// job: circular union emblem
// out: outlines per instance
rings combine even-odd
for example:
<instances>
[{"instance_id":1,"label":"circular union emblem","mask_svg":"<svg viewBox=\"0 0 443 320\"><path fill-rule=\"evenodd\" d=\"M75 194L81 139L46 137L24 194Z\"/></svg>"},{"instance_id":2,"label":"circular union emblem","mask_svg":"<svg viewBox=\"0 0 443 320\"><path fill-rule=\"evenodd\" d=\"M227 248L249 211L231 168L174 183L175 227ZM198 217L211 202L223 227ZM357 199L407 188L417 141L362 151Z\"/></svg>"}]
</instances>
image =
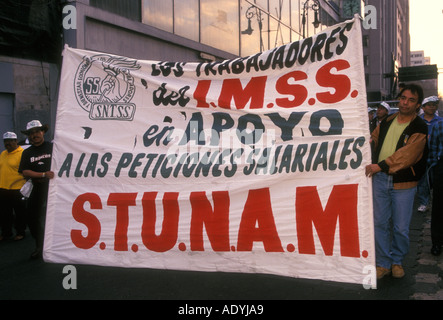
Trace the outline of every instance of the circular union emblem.
<instances>
[{"instance_id":1,"label":"circular union emblem","mask_svg":"<svg viewBox=\"0 0 443 320\"><path fill-rule=\"evenodd\" d=\"M91 116L96 109L114 108L128 105L135 93L134 77L130 73L131 70L136 70L140 69L140 65L134 60L122 57L103 54L88 57L84 57L82 62L77 69L74 82L75 95L79 104L84 110L89 112Z\"/></svg>"}]
</instances>

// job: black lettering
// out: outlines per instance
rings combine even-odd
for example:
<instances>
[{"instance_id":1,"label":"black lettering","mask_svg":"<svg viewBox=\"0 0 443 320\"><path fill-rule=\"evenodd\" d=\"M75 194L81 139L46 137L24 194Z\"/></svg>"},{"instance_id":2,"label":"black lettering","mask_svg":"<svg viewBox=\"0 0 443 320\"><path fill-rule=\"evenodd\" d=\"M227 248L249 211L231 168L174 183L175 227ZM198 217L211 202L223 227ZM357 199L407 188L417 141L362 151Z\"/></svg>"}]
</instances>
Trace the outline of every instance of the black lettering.
<instances>
[{"instance_id":1,"label":"black lettering","mask_svg":"<svg viewBox=\"0 0 443 320\"><path fill-rule=\"evenodd\" d=\"M345 160L347 156L351 154L351 152L349 148L350 144L355 140L352 138L348 139L346 139L344 145L340 159L339 165L339 169L344 170L346 169L348 165L346 161Z\"/></svg>"},{"instance_id":2,"label":"black lettering","mask_svg":"<svg viewBox=\"0 0 443 320\"><path fill-rule=\"evenodd\" d=\"M292 112L287 120L281 116L280 115L279 113L274 113L264 114L267 116L271 119L273 123L281 129L281 139L284 141L289 141L293 139L293 130L296 125L300 122L303 117L307 112Z\"/></svg>"},{"instance_id":3,"label":"black lettering","mask_svg":"<svg viewBox=\"0 0 443 320\"><path fill-rule=\"evenodd\" d=\"M326 40L324 58L327 60L333 57L334 53L331 50L331 46L336 40L335 35L341 31L341 28L339 27L333 30L332 31L330 37Z\"/></svg>"},{"instance_id":4,"label":"black lettering","mask_svg":"<svg viewBox=\"0 0 443 320\"><path fill-rule=\"evenodd\" d=\"M312 113L309 129L313 136L339 135L341 135L344 126L344 122L339 111L330 109L332 110L323 110ZM325 132L320 129L320 123L323 118L329 120L330 125L329 130Z\"/></svg>"},{"instance_id":5,"label":"black lettering","mask_svg":"<svg viewBox=\"0 0 443 320\"><path fill-rule=\"evenodd\" d=\"M58 176L61 177L62 177L63 173L66 172L66 177L69 177L69 175L72 163L73 155L72 153L68 153L59 171Z\"/></svg>"},{"instance_id":6,"label":"black lettering","mask_svg":"<svg viewBox=\"0 0 443 320\"><path fill-rule=\"evenodd\" d=\"M327 36L325 33L321 33L323 34L318 34L316 41L312 48L311 57L311 62L321 61L323 60L322 51L323 47L324 47Z\"/></svg>"},{"instance_id":7,"label":"black lettering","mask_svg":"<svg viewBox=\"0 0 443 320\"><path fill-rule=\"evenodd\" d=\"M306 144L301 144L297 146L296 155L295 153L294 159L292 164L291 169L292 172L296 172L298 167L298 169L299 172L303 172L304 170L303 158L305 155L308 149L308 145Z\"/></svg>"},{"instance_id":8,"label":"black lettering","mask_svg":"<svg viewBox=\"0 0 443 320\"><path fill-rule=\"evenodd\" d=\"M298 55L300 44L300 42L298 41L290 44L287 55L285 61L285 67L290 68L296 63Z\"/></svg>"},{"instance_id":9,"label":"black lettering","mask_svg":"<svg viewBox=\"0 0 443 320\"><path fill-rule=\"evenodd\" d=\"M91 172L91 176L95 176L95 173L98 160L98 154L96 153L92 153L84 172L84 177L87 177Z\"/></svg>"},{"instance_id":10,"label":"black lettering","mask_svg":"<svg viewBox=\"0 0 443 320\"><path fill-rule=\"evenodd\" d=\"M76 168L74 172L74 176L77 177L82 177L83 173L83 171L81 169L82 163L85 157L85 153L82 153L78 162Z\"/></svg>"},{"instance_id":11,"label":"black lettering","mask_svg":"<svg viewBox=\"0 0 443 320\"><path fill-rule=\"evenodd\" d=\"M342 42L342 45L337 47L336 52L339 56L340 55L344 52L346 48L348 43L348 39L346 35L345 36L345 31L349 31L352 29L353 23L352 21L351 23L349 23L340 31L340 35L339 38Z\"/></svg>"},{"instance_id":12,"label":"black lettering","mask_svg":"<svg viewBox=\"0 0 443 320\"><path fill-rule=\"evenodd\" d=\"M102 156L101 160L101 164L103 168L103 170L98 169L97 172L97 176L99 177L103 177L107 174L108 168L108 163L112 158L112 154L110 153L106 153Z\"/></svg>"},{"instance_id":13,"label":"black lettering","mask_svg":"<svg viewBox=\"0 0 443 320\"><path fill-rule=\"evenodd\" d=\"M133 155L130 153L123 153L118 163L117 167L115 171L115 177L119 177L120 175L121 169L124 168L128 167L129 165L132 161Z\"/></svg>"},{"instance_id":14,"label":"black lettering","mask_svg":"<svg viewBox=\"0 0 443 320\"><path fill-rule=\"evenodd\" d=\"M361 165L363 158L363 157L362 153L358 147L362 147L364 144L366 140L365 141L365 137L358 137L354 142L353 148L353 152L356 154L357 158L356 160L352 159L350 162L351 168L353 169L357 169Z\"/></svg>"},{"instance_id":15,"label":"black lettering","mask_svg":"<svg viewBox=\"0 0 443 320\"><path fill-rule=\"evenodd\" d=\"M310 55L313 41L312 37L308 38L307 38L302 42L301 49L300 49L298 61L300 65L304 65L308 59Z\"/></svg>"}]
</instances>

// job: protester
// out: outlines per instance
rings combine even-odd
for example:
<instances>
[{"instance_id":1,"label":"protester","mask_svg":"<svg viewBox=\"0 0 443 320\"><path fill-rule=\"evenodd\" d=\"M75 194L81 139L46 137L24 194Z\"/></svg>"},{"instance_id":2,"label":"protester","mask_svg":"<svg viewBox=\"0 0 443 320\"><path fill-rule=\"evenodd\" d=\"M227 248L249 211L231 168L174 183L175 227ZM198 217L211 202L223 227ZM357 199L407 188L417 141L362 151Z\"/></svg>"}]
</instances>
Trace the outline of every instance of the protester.
<instances>
[{"instance_id":1,"label":"protester","mask_svg":"<svg viewBox=\"0 0 443 320\"><path fill-rule=\"evenodd\" d=\"M378 106L376 111L376 115L372 120L370 123L370 132L373 132L378 125L385 119L386 119L389 114L391 110L389 104L385 102L381 102Z\"/></svg>"},{"instance_id":2,"label":"protester","mask_svg":"<svg viewBox=\"0 0 443 320\"><path fill-rule=\"evenodd\" d=\"M428 146L430 143L430 139L432 132L433 126L441 120L443 119L435 114L438 108L439 100L438 96L431 96L424 99L422 105L423 115L422 113L421 117L425 122L428 126ZM419 212L426 212L429 208L430 188L429 183L429 179L428 175L424 175L421 179L419 183L417 191L418 209Z\"/></svg>"},{"instance_id":3,"label":"protester","mask_svg":"<svg viewBox=\"0 0 443 320\"><path fill-rule=\"evenodd\" d=\"M431 136L430 149L428 160L428 166L432 174L432 187L433 191L431 215L431 234L432 244L431 253L436 256L440 255L443 243L443 188L443 119L434 126Z\"/></svg>"},{"instance_id":4,"label":"protester","mask_svg":"<svg viewBox=\"0 0 443 320\"><path fill-rule=\"evenodd\" d=\"M37 258L41 257L43 247L45 218L46 214L46 207L49 183L49 179L54 178L54 173L50 171L52 154L52 143L45 141L44 136L48 129L48 125L43 125L37 120L28 122L26 130L21 132L28 136L31 146L25 150L23 152L19 170L27 179L32 179L33 187L29 200L28 219L28 224L31 234L34 238L36 243L36 250L32 253L31 258Z\"/></svg>"},{"instance_id":5,"label":"protester","mask_svg":"<svg viewBox=\"0 0 443 320\"><path fill-rule=\"evenodd\" d=\"M427 142L427 124L417 115L417 111L423 99L423 90L419 85L409 84L402 89L398 105L399 111L385 119L374 131L371 136L373 145L373 164L366 166L366 175L373 178L373 199L377 276L378 280L389 274L396 278L400 278L404 276L402 264L403 259L409 250L409 227L413 210L414 199L419 179L425 173L428 149Z\"/></svg>"},{"instance_id":6,"label":"protester","mask_svg":"<svg viewBox=\"0 0 443 320\"><path fill-rule=\"evenodd\" d=\"M14 240L19 240L24 239L26 227L26 208L20 190L26 181L22 174L18 172L20 162L23 150L17 143L17 135L13 132L5 132L3 138L5 149L0 155L0 204L1 202L0 213L2 234L0 236L0 240L8 239L12 237L12 227L15 226L16 234Z\"/></svg>"},{"instance_id":7,"label":"protester","mask_svg":"<svg viewBox=\"0 0 443 320\"><path fill-rule=\"evenodd\" d=\"M373 121L375 117L376 110L377 109L373 108L368 107L368 116L370 131L371 132L373 131L371 125L372 125L372 121Z\"/></svg>"}]
</instances>

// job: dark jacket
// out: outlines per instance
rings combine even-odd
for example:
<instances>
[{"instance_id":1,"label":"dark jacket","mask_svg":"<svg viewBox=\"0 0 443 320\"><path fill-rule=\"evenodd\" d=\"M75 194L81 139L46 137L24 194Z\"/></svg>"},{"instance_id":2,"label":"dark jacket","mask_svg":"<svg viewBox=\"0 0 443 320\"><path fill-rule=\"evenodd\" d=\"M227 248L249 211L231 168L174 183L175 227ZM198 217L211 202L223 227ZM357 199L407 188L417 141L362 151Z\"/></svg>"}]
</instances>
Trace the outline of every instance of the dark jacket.
<instances>
[{"instance_id":1,"label":"dark jacket","mask_svg":"<svg viewBox=\"0 0 443 320\"><path fill-rule=\"evenodd\" d=\"M383 120L379 126L374 130L371 136L373 149L373 163L378 163L382 171L393 176L394 189L405 189L417 186L418 182L426 171L426 165L428 152L427 139L427 133L428 131L426 123L420 117L416 116L404 130L397 143L396 151L389 157L385 160L378 162L379 155L390 126L398 114L396 113Z\"/></svg>"}]
</instances>

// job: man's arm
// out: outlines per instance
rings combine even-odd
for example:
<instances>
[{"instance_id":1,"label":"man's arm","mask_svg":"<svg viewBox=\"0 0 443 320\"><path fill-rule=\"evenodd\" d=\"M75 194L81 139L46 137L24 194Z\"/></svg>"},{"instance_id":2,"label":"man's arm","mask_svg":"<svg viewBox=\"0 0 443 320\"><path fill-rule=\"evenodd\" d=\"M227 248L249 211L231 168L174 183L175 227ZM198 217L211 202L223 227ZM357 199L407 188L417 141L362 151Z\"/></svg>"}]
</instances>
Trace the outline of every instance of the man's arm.
<instances>
[{"instance_id":1,"label":"man's arm","mask_svg":"<svg viewBox=\"0 0 443 320\"><path fill-rule=\"evenodd\" d=\"M50 179L54 178L54 172L50 171L42 172L37 172L30 170L23 170L22 175L26 178L36 179L41 178L46 178Z\"/></svg>"},{"instance_id":2,"label":"man's arm","mask_svg":"<svg viewBox=\"0 0 443 320\"><path fill-rule=\"evenodd\" d=\"M403 169L411 167L415 164L422 158L425 147L427 142L427 138L425 134L421 133L415 133L409 138L405 146L400 148L389 157L383 161L378 164L383 172L393 174Z\"/></svg>"}]
</instances>

